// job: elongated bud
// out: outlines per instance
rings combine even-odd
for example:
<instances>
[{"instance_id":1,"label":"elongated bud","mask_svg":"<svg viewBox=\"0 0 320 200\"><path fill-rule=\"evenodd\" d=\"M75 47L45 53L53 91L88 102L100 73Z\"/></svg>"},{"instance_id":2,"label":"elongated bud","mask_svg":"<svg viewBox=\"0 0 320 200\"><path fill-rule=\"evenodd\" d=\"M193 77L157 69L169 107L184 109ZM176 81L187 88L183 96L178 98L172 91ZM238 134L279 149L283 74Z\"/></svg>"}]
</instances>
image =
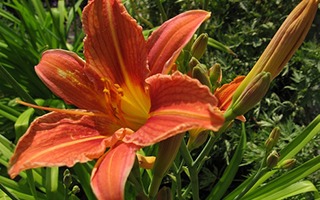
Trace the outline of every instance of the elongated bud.
<instances>
[{"instance_id":1,"label":"elongated bud","mask_svg":"<svg viewBox=\"0 0 320 200\"><path fill-rule=\"evenodd\" d=\"M318 0L302 0L296 7L288 16L281 26L272 39L269 44L245 79L238 88L234 95L234 99L237 99L241 94L245 87L248 85L252 78L262 71L271 72L271 79L273 79L278 75L289 60L302 43L310 28L315 15L318 8Z\"/></svg>"},{"instance_id":2,"label":"elongated bud","mask_svg":"<svg viewBox=\"0 0 320 200\"><path fill-rule=\"evenodd\" d=\"M280 168L284 169L288 169L292 168L295 164L296 163L296 159L286 159L288 160L284 160L280 165Z\"/></svg>"},{"instance_id":3,"label":"elongated bud","mask_svg":"<svg viewBox=\"0 0 320 200\"><path fill-rule=\"evenodd\" d=\"M202 64L195 66L192 71L192 77L197 79L204 85L209 86L207 87L211 88L210 80L209 79L208 72L206 68L207 67Z\"/></svg>"},{"instance_id":4,"label":"elongated bud","mask_svg":"<svg viewBox=\"0 0 320 200\"><path fill-rule=\"evenodd\" d=\"M191 55L197 59L200 59L202 57L206 50L208 41L208 35L205 33L202 34L196 39L191 48Z\"/></svg>"},{"instance_id":5,"label":"elongated bud","mask_svg":"<svg viewBox=\"0 0 320 200\"><path fill-rule=\"evenodd\" d=\"M273 147L275 146L279 139L280 135L280 129L277 127L275 127L271 132L268 138L265 143L266 151L269 152L270 152Z\"/></svg>"},{"instance_id":6,"label":"elongated bud","mask_svg":"<svg viewBox=\"0 0 320 200\"><path fill-rule=\"evenodd\" d=\"M66 169L63 173L63 182L67 189L68 188L71 186L72 182L72 177L70 172L69 169Z\"/></svg>"},{"instance_id":7,"label":"elongated bud","mask_svg":"<svg viewBox=\"0 0 320 200\"><path fill-rule=\"evenodd\" d=\"M174 199L172 197L171 191L169 187L162 187L159 192L156 199L159 200L170 200Z\"/></svg>"},{"instance_id":8,"label":"elongated bud","mask_svg":"<svg viewBox=\"0 0 320 200\"><path fill-rule=\"evenodd\" d=\"M271 169L275 167L278 163L280 155L279 157L279 155L276 151L272 151L268 156L266 162L267 167Z\"/></svg>"},{"instance_id":9,"label":"elongated bud","mask_svg":"<svg viewBox=\"0 0 320 200\"><path fill-rule=\"evenodd\" d=\"M180 134L160 142L159 145L158 153L153 169L153 177L149 190L149 196L151 199L155 198L161 183L163 177L171 166L175 158L180 147L181 142L184 136L184 134Z\"/></svg>"},{"instance_id":10,"label":"elongated bud","mask_svg":"<svg viewBox=\"0 0 320 200\"><path fill-rule=\"evenodd\" d=\"M275 143L275 145L278 141L280 137L280 133L281 135L279 127L275 127L271 132L269 137L273 139Z\"/></svg>"},{"instance_id":11,"label":"elongated bud","mask_svg":"<svg viewBox=\"0 0 320 200\"><path fill-rule=\"evenodd\" d=\"M202 64L194 57L192 57L189 62L188 65L189 68L192 72L192 69L196 66Z\"/></svg>"},{"instance_id":12,"label":"elongated bud","mask_svg":"<svg viewBox=\"0 0 320 200\"><path fill-rule=\"evenodd\" d=\"M221 81L222 77L222 72L220 64L214 64L209 70L209 77L212 87L212 91L213 91L220 86Z\"/></svg>"},{"instance_id":13,"label":"elongated bud","mask_svg":"<svg viewBox=\"0 0 320 200\"><path fill-rule=\"evenodd\" d=\"M268 90L270 84L271 78L270 73L266 72L261 72L254 78L239 97L234 104L232 104L225 114L225 117L229 118L230 116L227 115L231 115L231 117L239 116L244 114L256 105L265 95Z\"/></svg>"},{"instance_id":14,"label":"elongated bud","mask_svg":"<svg viewBox=\"0 0 320 200\"><path fill-rule=\"evenodd\" d=\"M209 131L205 130L206 131L196 130L193 130L189 131L189 136L190 136L187 144L187 148L191 151L201 146L207 140L209 133Z\"/></svg>"}]
</instances>

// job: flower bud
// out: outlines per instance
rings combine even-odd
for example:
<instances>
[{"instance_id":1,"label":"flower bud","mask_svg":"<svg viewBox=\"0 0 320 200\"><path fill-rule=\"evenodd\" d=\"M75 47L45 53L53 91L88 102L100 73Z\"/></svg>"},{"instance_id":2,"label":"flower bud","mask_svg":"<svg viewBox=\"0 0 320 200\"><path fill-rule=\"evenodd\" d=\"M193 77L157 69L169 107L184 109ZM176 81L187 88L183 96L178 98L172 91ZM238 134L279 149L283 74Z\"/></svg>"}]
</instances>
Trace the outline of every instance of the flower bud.
<instances>
[{"instance_id":1,"label":"flower bud","mask_svg":"<svg viewBox=\"0 0 320 200\"><path fill-rule=\"evenodd\" d=\"M275 127L271 132L269 137L273 139L275 144L277 143L280 137L280 131L279 127Z\"/></svg>"},{"instance_id":2,"label":"flower bud","mask_svg":"<svg viewBox=\"0 0 320 200\"><path fill-rule=\"evenodd\" d=\"M265 142L266 152L270 152L274 146L274 139L269 137Z\"/></svg>"},{"instance_id":3,"label":"flower bud","mask_svg":"<svg viewBox=\"0 0 320 200\"><path fill-rule=\"evenodd\" d=\"M279 155L275 150L271 152L268 156L266 162L267 167L271 169L277 165L279 160Z\"/></svg>"},{"instance_id":4,"label":"flower bud","mask_svg":"<svg viewBox=\"0 0 320 200\"><path fill-rule=\"evenodd\" d=\"M184 134L180 134L160 142L157 156L153 169L153 177L149 190L149 196L151 199L155 198L161 183L163 177L171 166L177 154L180 147L181 142L184 136Z\"/></svg>"},{"instance_id":5,"label":"flower bud","mask_svg":"<svg viewBox=\"0 0 320 200\"><path fill-rule=\"evenodd\" d=\"M202 64L194 57L192 57L189 62L188 65L189 69L191 70L196 66Z\"/></svg>"},{"instance_id":6,"label":"flower bud","mask_svg":"<svg viewBox=\"0 0 320 200\"><path fill-rule=\"evenodd\" d=\"M190 136L187 144L187 148L191 151L201 146L206 141L208 137L209 131L205 130L207 131L196 130L193 130L189 131L189 133Z\"/></svg>"},{"instance_id":7,"label":"flower bud","mask_svg":"<svg viewBox=\"0 0 320 200\"><path fill-rule=\"evenodd\" d=\"M160 200L170 200L174 199L172 197L171 191L169 187L164 186L164 187L161 188L157 195L157 198L155 199Z\"/></svg>"},{"instance_id":8,"label":"flower bud","mask_svg":"<svg viewBox=\"0 0 320 200\"><path fill-rule=\"evenodd\" d=\"M206 50L208 41L208 35L205 33L202 34L196 39L191 48L191 55L197 59L200 59L202 57Z\"/></svg>"},{"instance_id":9,"label":"flower bud","mask_svg":"<svg viewBox=\"0 0 320 200\"><path fill-rule=\"evenodd\" d=\"M192 71L192 77L197 79L204 85L209 86L207 87L211 88L210 80L209 79L208 72L206 68L207 67L202 64L199 64L193 68Z\"/></svg>"},{"instance_id":10,"label":"flower bud","mask_svg":"<svg viewBox=\"0 0 320 200\"><path fill-rule=\"evenodd\" d=\"M253 79L245 89L243 92L236 101L231 107L232 111L235 115L236 116L242 115L244 114L256 105L265 95L269 88L270 83L271 79L270 73L266 72L261 72Z\"/></svg>"},{"instance_id":11,"label":"flower bud","mask_svg":"<svg viewBox=\"0 0 320 200\"><path fill-rule=\"evenodd\" d=\"M71 193L74 194L76 194L80 192L81 190L79 186L77 185L75 185L72 189Z\"/></svg>"},{"instance_id":12,"label":"flower bud","mask_svg":"<svg viewBox=\"0 0 320 200\"><path fill-rule=\"evenodd\" d=\"M292 168L295 164L296 163L296 159L286 159L288 160L284 160L280 165L280 168L284 169L288 169Z\"/></svg>"},{"instance_id":13,"label":"flower bud","mask_svg":"<svg viewBox=\"0 0 320 200\"><path fill-rule=\"evenodd\" d=\"M318 0L302 0L296 7L288 16L281 26L272 39L269 44L245 79L238 88L234 96L234 101L240 96L242 92L253 78L262 71L271 72L271 81L278 75L295 52L299 48L308 32L310 28L315 15L318 8Z\"/></svg>"},{"instance_id":14,"label":"flower bud","mask_svg":"<svg viewBox=\"0 0 320 200\"><path fill-rule=\"evenodd\" d=\"M213 91L220 86L221 81L222 77L222 72L220 64L214 64L209 70L209 77L212 87L212 91Z\"/></svg>"},{"instance_id":15,"label":"flower bud","mask_svg":"<svg viewBox=\"0 0 320 200\"><path fill-rule=\"evenodd\" d=\"M66 169L63 173L63 182L67 189L68 188L71 186L72 182L72 177L70 172L69 169Z\"/></svg>"},{"instance_id":16,"label":"flower bud","mask_svg":"<svg viewBox=\"0 0 320 200\"><path fill-rule=\"evenodd\" d=\"M280 135L280 129L277 127L275 127L271 132L268 138L265 143L266 151L269 152L270 152L273 147L275 146L279 139Z\"/></svg>"}]
</instances>

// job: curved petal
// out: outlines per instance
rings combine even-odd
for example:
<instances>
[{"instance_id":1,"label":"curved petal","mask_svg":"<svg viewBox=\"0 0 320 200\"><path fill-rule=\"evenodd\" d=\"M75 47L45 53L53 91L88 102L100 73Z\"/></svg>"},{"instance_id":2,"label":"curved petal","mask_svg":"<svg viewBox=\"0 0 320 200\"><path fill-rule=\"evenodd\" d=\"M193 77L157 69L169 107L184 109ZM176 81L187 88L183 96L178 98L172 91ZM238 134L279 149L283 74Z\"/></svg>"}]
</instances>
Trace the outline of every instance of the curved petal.
<instances>
[{"instance_id":1,"label":"curved petal","mask_svg":"<svg viewBox=\"0 0 320 200\"><path fill-rule=\"evenodd\" d=\"M215 97L210 93L209 89L198 81L176 71L172 76L159 74L152 76L145 81L149 84L151 103L150 117L144 125L137 131L134 134L125 136L123 142L133 143L142 146L147 146L158 142L175 135L191 129L195 129L199 128L208 129L216 131L223 125L224 119L220 110L216 107L217 101Z\"/></svg>"},{"instance_id":2,"label":"curved petal","mask_svg":"<svg viewBox=\"0 0 320 200\"><path fill-rule=\"evenodd\" d=\"M16 176L21 171L26 169L47 166L72 166L77 162L85 162L100 157L104 152L106 148L117 141L112 138L113 134L107 135L104 133L109 130L110 132L115 131L110 127L106 127L107 123L100 117L84 115L79 115L56 112L52 112L36 119L31 125L27 131L19 141L17 145L13 156L10 161L10 166L9 173L12 178ZM82 113L78 110L75 110L75 112Z\"/></svg>"},{"instance_id":3,"label":"curved petal","mask_svg":"<svg viewBox=\"0 0 320 200\"><path fill-rule=\"evenodd\" d=\"M218 107L222 110L225 111L230 105L231 104L233 95L235 91L245 77L246 76L237 76L232 82L225 84L221 87L217 89L214 93L214 94L218 99L219 103Z\"/></svg>"},{"instance_id":4,"label":"curved petal","mask_svg":"<svg viewBox=\"0 0 320 200\"><path fill-rule=\"evenodd\" d=\"M147 56L146 49L146 42L142 34L142 29L136 22L127 12L125 8L119 0L93 0L95 1L90 1L83 11L83 22L84 30L87 35L84 44L85 54L87 65L87 71L93 70L93 75L98 75L102 78L108 79L112 82L120 85L120 86L133 84L135 85L139 84L143 86L143 82L148 72L146 61Z\"/></svg>"},{"instance_id":5,"label":"curved petal","mask_svg":"<svg viewBox=\"0 0 320 200\"><path fill-rule=\"evenodd\" d=\"M204 21L210 17L210 13L202 10L194 10L185 12L167 21L159 27L160 28L153 32L147 42L148 52L148 63L151 71L151 75L158 73L163 73L167 74L170 70L182 49L189 41L197 29Z\"/></svg>"},{"instance_id":6,"label":"curved petal","mask_svg":"<svg viewBox=\"0 0 320 200\"><path fill-rule=\"evenodd\" d=\"M91 185L94 192L98 199L102 200L117 199L124 199L124 189L127 178L131 170L135 160L135 152L140 148L132 144L119 143L119 145L111 148L104 156L99 159L94 168L92 173L91 180Z\"/></svg>"},{"instance_id":7,"label":"curved petal","mask_svg":"<svg viewBox=\"0 0 320 200\"><path fill-rule=\"evenodd\" d=\"M92 83L84 73L84 68L85 62L79 57L74 53L68 51L60 50L49 50L44 53L40 62L35 68L36 72L41 79L55 94L59 96L67 102L73 104L79 108L91 110L97 110L104 111L105 109L103 92L97 92L94 87Z\"/></svg>"}]
</instances>

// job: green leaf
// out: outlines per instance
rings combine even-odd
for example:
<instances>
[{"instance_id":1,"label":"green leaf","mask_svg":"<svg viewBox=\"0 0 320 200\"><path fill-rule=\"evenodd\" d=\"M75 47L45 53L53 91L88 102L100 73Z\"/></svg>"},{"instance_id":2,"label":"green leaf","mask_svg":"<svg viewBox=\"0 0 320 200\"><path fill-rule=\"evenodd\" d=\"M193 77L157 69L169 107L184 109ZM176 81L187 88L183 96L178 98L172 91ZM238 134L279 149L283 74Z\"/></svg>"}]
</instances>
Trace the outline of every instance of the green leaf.
<instances>
[{"instance_id":1,"label":"green leaf","mask_svg":"<svg viewBox=\"0 0 320 200\"><path fill-rule=\"evenodd\" d=\"M28 128L30 123L30 119L31 119L35 111L33 108L29 108L26 110L19 116L14 125L16 136L16 142L18 141L21 136L25 133Z\"/></svg>"},{"instance_id":2,"label":"green leaf","mask_svg":"<svg viewBox=\"0 0 320 200\"><path fill-rule=\"evenodd\" d=\"M207 198L208 199L221 199L222 197L225 193L232 182L237 172L241 162L246 146L246 141L247 143L246 136L246 132L244 123L242 123L242 127L241 136L238 147L237 148L231 160L229 165L228 165L219 181L214 187L213 189Z\"/></svg>"},{"instance_id":3,"label":"green leaf","mask_svg":"<svg viewBox=\"0 0 320 200\"><path fill-rule=\"evenodd\" d=\"M283 149L280 152L281 158L280 156L279 164L277 165L281 165L284 160L291 158L303 148L315 135L320 133L320 115L318 115L300 134ZM250 177L246 180L239 186L228 195L224 198L227 200L230 200L234 198L246 187L252 178L253 177ZM249 190L248 195L261 185L276 172L278 171L276 170L271 170L261 177L253 187Z\"/></svg>"},{"instance_id":4,"label":"green leaf","mask_svg":"<svg viewBox=\"0 0 320 200\"><path fill-rule=\"evenodd\" d=\"M296 168L286 173L262 186L257 188L257 189L250 192L250 191L243 197L246 199L252 199L260 197L262 195L264 195L278 192L306 177L312 173L320 169L320 155L319 155Z\"/></svg>"},{"instance_id":5,"label":"green leaf","mask_svg":"<svg viewBox=\"0 0 320 200\"><path fill-rule=\"evenodd\" d=\"M73 169L77 175L78 178L85 193L88 200L96 200L96 198L91 188L90 181L90 173L92 169L89 163L76 163L78 164L74 165ZM91 169L91 170L89 169L90 167Z\"/></svg>"},{"instance_id":6,"label":"green leaf","mask_svg":"<svg viewBox=\"0 0 320 200\"><path fill-rule=\"evenodd\" d=\"M264 194L258 197L254 198L256 200L264 199L265 200L281 200L290 197L300 194L310 192L318 192L315 186L309 181L302 181L293 184L287 187L276 192L275 191L271 191Z\"/></svg>"}]
</instances>

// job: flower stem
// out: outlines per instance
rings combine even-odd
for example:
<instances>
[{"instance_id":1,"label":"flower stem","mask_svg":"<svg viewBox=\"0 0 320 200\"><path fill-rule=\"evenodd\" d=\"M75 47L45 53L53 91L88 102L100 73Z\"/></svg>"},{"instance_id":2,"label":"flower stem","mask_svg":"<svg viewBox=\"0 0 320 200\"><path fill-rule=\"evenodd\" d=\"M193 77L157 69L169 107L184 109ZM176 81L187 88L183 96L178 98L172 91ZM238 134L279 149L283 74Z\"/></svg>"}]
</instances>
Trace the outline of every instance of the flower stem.
<instances>
[{"instance_id":1,"label":"flower stem","mask_svg":"<svg viewBox=\"0 0 320 200\"><path fill-rule=\"evenodd\" d=\"M188 166L190 177L192 192L192 199L194 200L198 200L199 198L199 190L198 173L197 166L193 165L193 163L194 163L189 151L188 150L185 141L183 140L180 147L180 151L182 156L183 157L186 164Z\"/></svg>"}]
</instances>

